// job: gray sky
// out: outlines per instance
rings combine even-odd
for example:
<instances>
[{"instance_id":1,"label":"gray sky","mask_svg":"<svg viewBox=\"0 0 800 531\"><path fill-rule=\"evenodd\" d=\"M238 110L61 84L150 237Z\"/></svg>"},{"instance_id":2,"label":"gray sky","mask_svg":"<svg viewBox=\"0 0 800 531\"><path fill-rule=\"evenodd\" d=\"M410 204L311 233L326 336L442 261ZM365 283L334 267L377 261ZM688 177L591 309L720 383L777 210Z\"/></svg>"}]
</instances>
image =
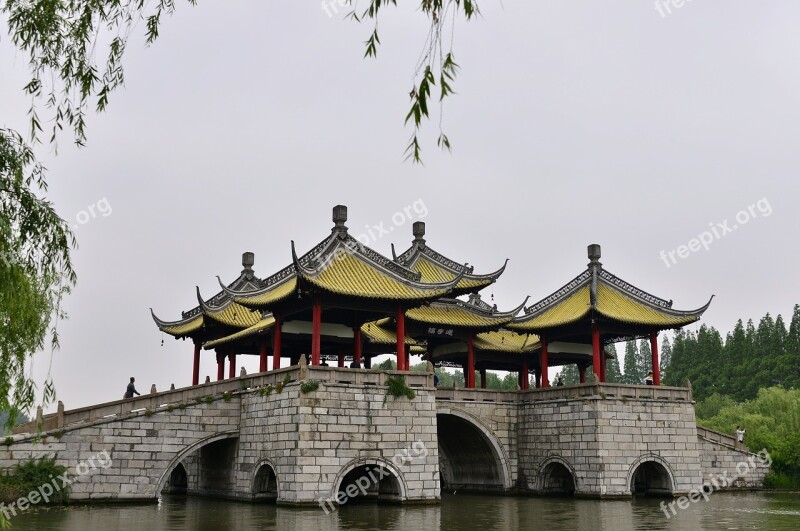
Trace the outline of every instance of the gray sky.
<instances>
[{"instance_id":1,"label":"gray sky","mask_svg":"<svg viewBox=\"0 0 800 531\"><path fill-rule=\"evenodd\" d=\"M401 162L410 131L403 126L413 71L428 25L414 8L386 9L378 60L361 59L370 28L328 16L318 2L207 1L194 8L179 3L178 13L164 23L159 41L148 49L133 39L126 59L127 87L113 96L108 112L89 120L89 147L78 150L63 136L57 158L46 147L39 151L49 169L50 198L76 227L80 248L74 255L80 282L66 304L71 319L61 324L62 345L51 365L59 396L69 408L119 398L130 375L136 376L140 391L190 383L192 344L161 335L150 318L149 307L166 320L195 305L195 284L207 298L217 291L216 274L229 281L239 274L242 251L254 251L256 273L263 277L290 263L290 238L303 253L329 233L332 205L348 204L351 233L382 222L395 230L370 245L388 256L393 241L400 251L409 245L414 214L395 227L391 216L414 204L425 204L428 244L454 259L471 263L478 272L494 270L510 257L509 267L496 285L483 291L505 309L546 296L585 268L587 243L602 244L604 266L618 276L674 303L677 309L694 309L717 295L703 322L727 332L739 317L758 319L767 312L788 316L800 297L797 280L799 209L797 171L800 166L800 3L793 1L695 0L662 17L651 1L482 1L483 19L456 25L455 53L462 70L444 114L444 126L455 148L450 155L435 150L436 121L423 131L425 167ZM0 124L24 130L28 103L20 90L26 79L25 57L12 49L4 31L0 50ZM707 249L677 251L706 230ZM215 375L213 352L204 352L200 376ZM46 372L49 354L36 357L35 372L41 380ZM244 363L250 371L258 367L254 357Z\"/></svg>"}]
</instances>

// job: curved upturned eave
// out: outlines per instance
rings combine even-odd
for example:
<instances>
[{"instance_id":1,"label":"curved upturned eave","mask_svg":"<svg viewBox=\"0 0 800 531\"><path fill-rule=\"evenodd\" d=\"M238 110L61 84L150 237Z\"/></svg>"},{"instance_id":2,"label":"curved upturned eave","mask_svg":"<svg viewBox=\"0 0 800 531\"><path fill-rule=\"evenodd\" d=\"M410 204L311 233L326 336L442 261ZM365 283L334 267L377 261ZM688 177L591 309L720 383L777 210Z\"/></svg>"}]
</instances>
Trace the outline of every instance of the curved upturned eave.
<instances>
[{"instance_id":1,"label":"curved upturned eave","mask_svg":"<svg viewBox=\"0 0 800 531\"><path fill-rule=\"evenodd\" d=\"M152 308L150 308L151 316L159 329L163 332L176 338L187 337L193 333L202 329L204 325L204 320L202 314L197 315L177 321L170 322L162 320L156 316Z\"/></svg>"}]
</instances>

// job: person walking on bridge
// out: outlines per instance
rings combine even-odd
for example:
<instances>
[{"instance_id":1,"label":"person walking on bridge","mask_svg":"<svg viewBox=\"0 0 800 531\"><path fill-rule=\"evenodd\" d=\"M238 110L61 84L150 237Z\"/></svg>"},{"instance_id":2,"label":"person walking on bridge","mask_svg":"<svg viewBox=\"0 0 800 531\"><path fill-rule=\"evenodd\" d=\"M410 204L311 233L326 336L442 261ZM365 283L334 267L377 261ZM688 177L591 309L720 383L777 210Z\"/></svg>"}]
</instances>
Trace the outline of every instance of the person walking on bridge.
<instances>
[{"instance_id":1,"label":"person walking on bridge","mask_svg":"<svg viewBox=\"0 0 800 531\"><path fill-rule=\"evenodd\" d=\"M126 392L124 396L125 399L132 398L133 398L134 394L139 395L141 394L136 390L134 382L135 382L135 378L131 376L130 381L130 383L128 384Z\"/></svg>"}]
</instances>

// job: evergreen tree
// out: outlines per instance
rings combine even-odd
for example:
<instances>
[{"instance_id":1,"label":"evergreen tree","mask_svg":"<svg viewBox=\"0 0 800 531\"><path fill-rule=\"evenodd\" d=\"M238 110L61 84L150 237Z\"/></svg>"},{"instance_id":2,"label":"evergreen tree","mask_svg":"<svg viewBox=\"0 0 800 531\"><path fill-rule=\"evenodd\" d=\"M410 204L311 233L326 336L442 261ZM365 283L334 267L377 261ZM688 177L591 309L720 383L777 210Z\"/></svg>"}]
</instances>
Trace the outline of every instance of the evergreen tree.
<instances>
[{"instance_id":1,"label":"evergreen tree","mask_svg":"<svg viewBox=\"0 0 800 531\"><path fill-rule=\"evenodd\" d=\"M606 360L606 381L610 383L622 383L623 379L622 372L620 368L619 357L614 343L609 343L605 348L606 351L614 357Z\"/></svg>"},{"instance_id":2,"label":"evergreen tree","mask_svg":"<svg viewBox=\"0 0 800 531\"><path fill-rule=\"evenodd\" d=\"M552 382L552 385L555 385L559 377L562 378L564 385L574 385L579 383L579 370L576 364L569 364L562 367L560 371L557 373Z\"/></svg>"},{"instance_id":3,"label":"evergreen tree","mask_svg":"<svg viewBox=\"0 0 800 531\"><path fill-rule=\"evenodd\" d=\"M622 383L631 384L640 384L645 376L640 374L640 371L637 360L638 356L638 350L635 341L627 341L625 346L624 367L624 372L622 380Z\"/></svg>"},{"instance_id":4,"label":"evergreen tree","mask_svg":"<svg viewBox=\"0 0 800 531\"><path fill-rule=\"evenodd\" d=\"M665 334L661 345L660 356L660 376L662 381L665 379L668 372L668 368L670 364L672 348L669 339Z\"/></svg>"},{"instance_id":5,"label":"evergreen tree","mask_svg":"<svg viewBox=\"0 0 800 531\"><path fill-rule=\"evenodd\" d=\"M640 339L637 357L637 366L641 375L641 380L637 383L644 383L644 380L647 375L652 369L652 351L650 345L649 339Z\"/></svg>"},{"instance_id":6,"label":"evergreen tree","mask_svg":"<svg viewBox=\"0 0 800 531\"><path fill-rule=\"evenodd\" d=\"M800 388L800 305L795 305L785 345L785 361L783 365L786 367L786 371L787 377L784 385L789 388Z\"/></svg>"}]
</instances>

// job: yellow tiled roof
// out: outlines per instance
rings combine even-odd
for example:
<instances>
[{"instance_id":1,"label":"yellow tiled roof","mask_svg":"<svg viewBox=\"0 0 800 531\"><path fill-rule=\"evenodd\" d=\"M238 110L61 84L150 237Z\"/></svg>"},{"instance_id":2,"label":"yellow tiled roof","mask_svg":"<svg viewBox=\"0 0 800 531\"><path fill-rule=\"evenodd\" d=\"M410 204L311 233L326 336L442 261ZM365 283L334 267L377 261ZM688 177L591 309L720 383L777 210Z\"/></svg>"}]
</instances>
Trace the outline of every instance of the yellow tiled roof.
<instances>
[{"instance_id":1,"label":"yellow tiled roof","mask_svg":"<svg viewBox=\"0 0 800 531\"><path fill-rule=\"evenodd\" d=\"M333 293L359 297L390 300L424 300L436 298L449 292L449 287L440 287L420 288L408 285L360 259L348 252L341 252L326 265L325 269L318 273L304 277L311 283Z\"/></svg>"},{"instance_id":2,"label":"yellow tiled roof","mask_svg":"<svg viewBox=\"0 0 800 531\"><path fill-rule=\"evenodd\" d=\"M555 327L568 324L579 320L590 312L590 286L587 284L577 290L566 298L540 314L526 320L524 316L518 322L510 323L507 328L521 331L534 330Z\"/></svg>"},{"instance_id":3,"label":"yellow tiled roof","mask_svg":"<svg viewBox=\"0 0 800 531\"><path fill-rule=\"evenodd\" d=\"M477 312L472 311L457 304L450 304L446 305L433 303L429 306L425 306L408 310L405 315L410 319L419 322L428 324L454 326L469 328L489 328L501 326L511 321L513 316L505 315L501 317L497 317L489 315L483 315Z\"/></svg>"},{"instance_id":4,"label":"yellow tiled roof","mask_svg":"<svg viewBox=\"0 0 800 531\"><path fill-rule=\"evenodd\" d=\"M177 337L185 336L194 332L202 328L203 324L203 315L199 315L188 322L174 326L167 326L161 327L162 331L170 335Z\"/></svg>"},{"instance_id":5,"label":"yellow tiled roof","mask_svg":"<svg viewBox=\"0 0 800 531\"><path fill-rule=\"evenodd\" d=\"M393 329L392 318L384 318L379 320L365 323L361 326L361 330L364 337L369 341L376 344L396 345L397 341L397 332ZM419 344L413 338L406 336L405 340L406 344L414 346Z\"/></svg>"},{"instance_id":6,"label":"yellow tiled roof","mask_svg":"<svg viewBox=\"0 0 800 531\"><path fill-rule=\"evenodd\" d=\"M538 336L533 334L528 335L524 334L520 334L507 330L477 333L472 343L475 349L482 350L521 353L526 353L538 349L540 345L540 341Z\"/></svg>"},{"instance_id":7,"label":"yellow tiled roof","mask_svg":"<svg viewBox=\"0 0 800 531\"><path fill-rule=\"evenodd\" d=\"M239 296L234 298L235 302L247 307L254 308L264 307L284 299L293 294L297 287L297 278L293 277L288 280L277 285L265 292L250 296Z\"/></svg>"},{"instance_id":8,"label":"yellow tiled roof","mask_svg":"<svg viewBox=\"0 0 800 531\"><path fill-rule=\"evenodd\" d=\"M254 325L230 335L222 338L204 343L204 349L210 349L222 345L237 341L260 333L273 327L276 321L271 315L259 320L255 325Z\"/></svg>"},{"instance_id":9,"label":"yellow tiled roof","mask_svg":"<svg viewBox=\"0 0 800 531\"><path fill-rule=\"evenodd\" d=\"M601 281L597 285L597 297L596 312L605 317L627 323L665 328L683 326L697 321L699 316L659 310ZM528 319L523 316L519 321L506 325L511 329L522 331L541 330L566 325L584 318L590 312L590 286L586 284L541 313Z\"/></svg>"},{"instance_id":10,"label":"yellow tiled roof","mask_svg":"<svg viewBox=\"0 0 800 531\"><path fill-rule=\"evenodd\" d=\"M236 328L244 329L255 325L260 321L261 317L260 313L252 310L234 302L230 302L222 310L208 310L206 313L207 316L222 324Z\"/></svg>"},{"instance_id":11,"label":"yellow tiled roof","mask_svg":"<svg viewBox=\"0 0 800 531\"><path fill-rule=\"evenodd\" d=\"M450 282L457 276L449 270L434 262L427 257L422 255L411 268L415 272L420 273L422 282L431 283L439 283ZM456 289L468 289L488 286L492 283L491 279L484 279L470 278L467 275L456 284Z\"/></svg>"},{"instance_id":12,"label":"yellow tiled roof","mask_svg":"<svg viewBox=\"0 0 800 531\"><path fill-rule=\"evenodd\" d=\"M670 315L669 313L660 311L634 299L603 283L599 283L597 293L597 310L606 317L629 323L649 325L664 327L683 326L697 321L700 317L692 315Z\"/></svg>"}]
</instances>

